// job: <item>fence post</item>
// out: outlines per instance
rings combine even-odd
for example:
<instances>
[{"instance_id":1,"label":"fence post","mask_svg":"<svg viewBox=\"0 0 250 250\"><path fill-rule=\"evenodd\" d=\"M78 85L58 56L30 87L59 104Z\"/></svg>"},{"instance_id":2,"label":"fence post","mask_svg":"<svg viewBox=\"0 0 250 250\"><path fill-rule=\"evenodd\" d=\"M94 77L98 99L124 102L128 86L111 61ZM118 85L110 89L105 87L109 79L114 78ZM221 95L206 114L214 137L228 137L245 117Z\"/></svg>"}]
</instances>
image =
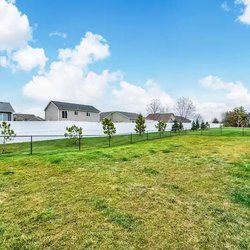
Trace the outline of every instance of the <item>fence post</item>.
<instances>
[{"instance_id":1,"label":"fence post","mask_svg":"<svg viewBox=\"0 0 250 250\"><path fill-rule=\"evenodd\" d=\"M109 147L111 147L111 136L109 135L108 139L109 137Z\"/></svg>"},{"instance_id":2,"label":"fence post","mask_svg":"<svg viewBox=\"0 0 250 250\"><path fill-rule=\"evenodd\" d=\"M33 136L31 136L30 139L31 139L30 144L30 153L32 156L33 152Z\"/></svg>"},{"instance_id":3,"label":"fence post","mask_svg":"<svg viewBox=\"0 0 250 250\"><path fill-rule=\"evenodd\" d=\"M185 135L187 135L187 129L185 129Z\"/></svg>"},{"instance_id":4,"label":"fence post","mask_svg":"<svg viewBox=\"0 0 250 250\"><path fill-rule=\"evenodd\" d=\"M131 145L133 142L133 134L131 132L130 141Z\"/></svg>"},{"instance_id":5,"label":"fence post","mask_svg":"<svg viewBox=\"0 0 250 250\"><path fill-rule=\"evenodd\" d=\"M242 136L244 136L244 125L242 128Z\"/></svg>"},{"instance_id":6,"label":"fence post","mask_svg":"<svg viewBox=\"0 0 250 250\"><path fill-rule=\"evenodd\" d=\"M203 135L203 130L201 128L201 135Z\"/></svg>"},{"instance_id":7,"label":"fence post","mask_svg":"<svg viewBox=\"0 0 250 250\"><path fill-rule=\"evenodd\" d=\"M222 125L220 125L220 129L221 135L222 137Z\"/></svg>"},{"instance_id":8,"label":"fence post","mask_svg":"<svg viewBox=\"0 0 250 250\"><path fill-rule=\"evenodd\" d=\"M149 139L148 136L148 130L147 133L147 141Z\"/></svg>"},{"instance_id":9,"label":"fence post","mask_svg":"<svg viewBox=\"0 0 250 250\"><path fill-rule=\"evenodd\" d=\"M79 133L79 143L78 141L79 145L78 146L80 152L81 148L81 135Z\"/></svg>"}]
</instances>

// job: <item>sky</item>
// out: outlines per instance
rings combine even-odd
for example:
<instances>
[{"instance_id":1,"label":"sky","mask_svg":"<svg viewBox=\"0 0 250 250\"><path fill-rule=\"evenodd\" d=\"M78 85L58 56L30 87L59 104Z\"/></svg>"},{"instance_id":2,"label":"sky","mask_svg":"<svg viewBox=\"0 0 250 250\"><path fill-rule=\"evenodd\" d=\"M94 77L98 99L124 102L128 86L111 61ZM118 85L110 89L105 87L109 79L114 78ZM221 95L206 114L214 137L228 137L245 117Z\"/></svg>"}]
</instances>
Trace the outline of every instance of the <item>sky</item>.
<instances>
[{"instance_id":1,"label":"sky","mask_svg":"<svg viewBox=\"0 0 250 250\"><path fill-rule=\"evenodd\" d=\"M44 0L0 0L0 101L10 102L17 113L33 113L44 117L43 110L50 100L55 100L93 105L101 111L119 110L146 113L147 105L156 97L168 111L175 112L175 102L180 97L189 97L196 106L196 113L200 113L206 120L218 117L224 112L241 105L250 111L250 0L211 0L207 1L187 0L64 0L57 1Z\"/></svg>"}]
</instances>

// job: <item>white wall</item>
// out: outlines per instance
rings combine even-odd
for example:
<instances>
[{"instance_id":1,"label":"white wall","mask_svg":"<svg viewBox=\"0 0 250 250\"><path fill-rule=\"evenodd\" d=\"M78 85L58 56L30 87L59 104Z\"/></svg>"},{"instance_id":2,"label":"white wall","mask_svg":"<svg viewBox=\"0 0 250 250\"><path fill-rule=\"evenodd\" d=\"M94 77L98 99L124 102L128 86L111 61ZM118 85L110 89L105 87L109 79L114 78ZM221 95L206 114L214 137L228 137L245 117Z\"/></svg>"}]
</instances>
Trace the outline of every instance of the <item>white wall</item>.
<instances>
[{"instance_id":1,"label":"white wall","mask_svg":"<svg viewBox=\"0 0 250 250\"><path fill-rule=\"evenodd\" d=\"M78 126L83 128L83 136L99 136L103 135L102 124L97 122L85 122L63 121L35 121L31 122L21 121L13 121L9 123L11 123L11 127L15 132L17 136L20 135L64 135L65 131L65 128L74 125ZM117 129L117 134L134 133L135 123L115 123L116 131ZM154 121L146 121L147 128L145 129L148 131L156 131L155 125L158 123ZM15 138L16 142L31 140L28 138ZM191 123L184 123L184 129L191 129ZM52 138L45 138L39 137L41 138L34 138L34 140L43 140L54 139ZM220 126L219 124L210 124L211 128L216 128ZM168 123L167 130L171 130L171 128L173 123Z\"/></svg>"}]
</instances>

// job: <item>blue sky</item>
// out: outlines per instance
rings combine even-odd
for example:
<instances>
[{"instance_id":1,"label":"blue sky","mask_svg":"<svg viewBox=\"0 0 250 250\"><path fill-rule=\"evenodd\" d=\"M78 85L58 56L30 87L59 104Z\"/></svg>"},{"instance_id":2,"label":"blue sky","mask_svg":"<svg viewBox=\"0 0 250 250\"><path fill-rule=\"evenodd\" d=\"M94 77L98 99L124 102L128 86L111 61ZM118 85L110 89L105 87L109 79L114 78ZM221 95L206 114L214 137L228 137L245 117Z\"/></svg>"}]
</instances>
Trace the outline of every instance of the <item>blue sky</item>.
<instances>
[{"instance_id":1,"label":"blue sky","mask_svg":"<svg viewBox=\"0 0 250 250\"><path fill-rule=\"evenodd\" d=\"M0 99L11 102L17 112L33 112L41 114L41 110L49 99L63 99L71 101L94 104L101 110L115 109L119 108L130 111L145 112L146 103L155 98L160 99L163 105L173 111L176 98L183 96L191 98L197 106L197 112L201 113L206 117L218 116L220 112L238 105L243 105L249 109L250 101L249 89L250 85L249 71L250 67L250 9L250 1L246 0L230 1L211 0L207 1L187 0L91 0L52 1L46 0L16 0L15 3L6 3L5 8L17 8L19 18L26 14L28 21L28 25L32 33L32 37L26 39L26 44L6 49L1 43L5 33L0 31L0 56L7 58L8 64L4 63L0 64L0 82L1 90ZM58 50L68 48L72 50L86 37L86 32L106 38L101 43L109 46L109 55L101 55L101 59L97 59L81 68L85 80L87 72L94 72L100 76L106 68L110 73L118 72L116 77L107 77L101 80L105 86L94 85L91 91L91 82L86 83L88 96L84 92L84 88L78 88L81 84L79 79L72 83L72 88L77 88L69 95L67 89L70 85L62 83L55 86L62 92L58 96L56 88L50 87L56 77L51 77L50 82L45 78L51 71L51 63L58 61ZM17 60L12 59L14 53L22 49L26 46L43 49L44 55L47 59L46 63L42 66L42 57L28 69L21 66L20 60L26 60L30 54L22 53L22 57ZM24 89L34 76L44 76L41 81L34 80L29 88ZM98 95L91 96L92 91L96 93L95 88L102 89ZM5 39L14 39L15 34L11 34ZM38 91L43 97L33 93ZM7 24L15 22L6 20ZM7 0L0 0L3 4Z\"/></svg>"}]
</instances>

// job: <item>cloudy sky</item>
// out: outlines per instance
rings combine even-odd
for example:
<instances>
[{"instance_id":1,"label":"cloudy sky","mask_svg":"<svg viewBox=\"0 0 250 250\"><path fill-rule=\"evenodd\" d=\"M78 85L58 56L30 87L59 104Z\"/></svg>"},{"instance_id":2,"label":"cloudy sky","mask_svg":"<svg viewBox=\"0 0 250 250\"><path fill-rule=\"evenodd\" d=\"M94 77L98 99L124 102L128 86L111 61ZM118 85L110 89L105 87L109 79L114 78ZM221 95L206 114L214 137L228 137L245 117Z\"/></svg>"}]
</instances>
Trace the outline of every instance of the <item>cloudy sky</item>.
<instances>
[{"instance_id":1,"label":"cloudy sky","mask_svg":"<svg viewBox=\"0 0 250 250\"><path fill-rule=\"evenodd\" d=\"M197 107L197 112L201 113L205 119L210 119L235 106L243 105L250 111L250 0L211 0L207 1L187 0L64 0L57 1L44 0L0 0L0 101L10 101L16 112L31 112L43 116L43 109L49 100L59 100L93 105L102 111L113 110L135 111L145 113L147 104L154 98L158 98L169 111L174 111L175 100L182 96L191 98Z\"/></svg>"}]
</instances>

